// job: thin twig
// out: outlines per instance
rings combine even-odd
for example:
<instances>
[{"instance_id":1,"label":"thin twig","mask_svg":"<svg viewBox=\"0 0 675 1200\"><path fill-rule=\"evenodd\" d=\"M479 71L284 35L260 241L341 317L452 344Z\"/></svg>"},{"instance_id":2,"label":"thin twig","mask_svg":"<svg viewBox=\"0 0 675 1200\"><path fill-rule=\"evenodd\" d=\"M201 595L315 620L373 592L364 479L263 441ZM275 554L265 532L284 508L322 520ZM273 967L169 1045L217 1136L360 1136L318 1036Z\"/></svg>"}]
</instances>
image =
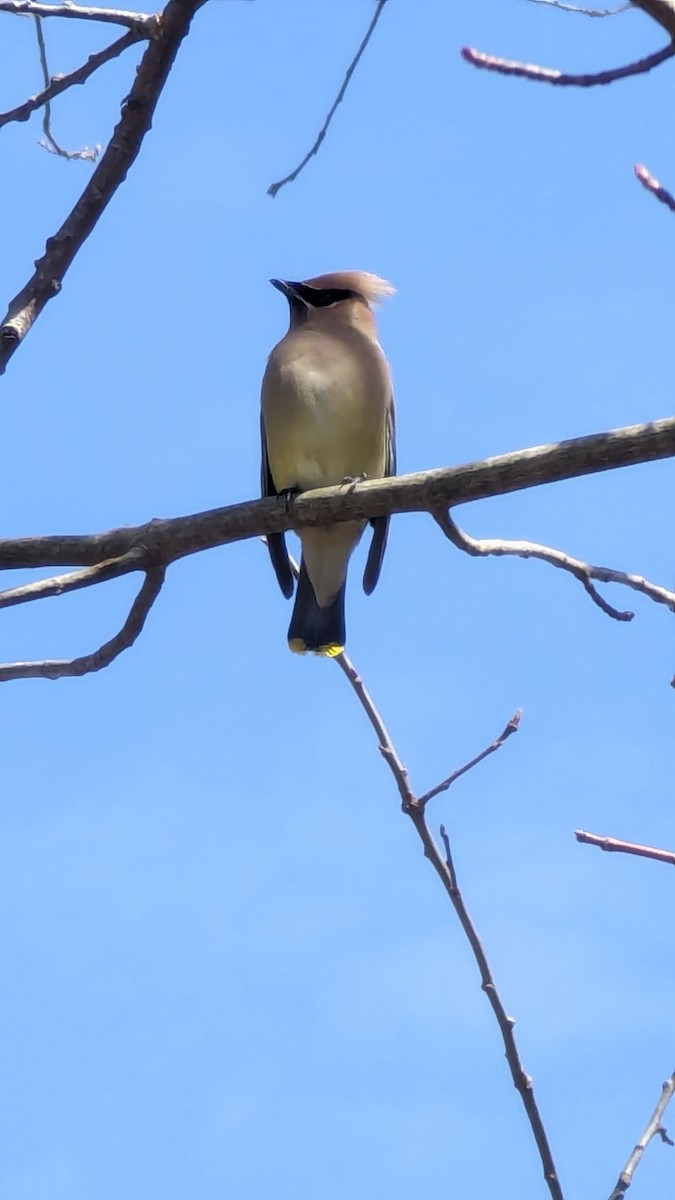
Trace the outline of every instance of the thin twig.
<instances>
[{"instance_id":1,"label":"thin twig","mask_svg":"<svg viewBox=\"0 0 675 1200\"><path fill-rule=\"evenodd\" d=\"M57 233L48 239L44 255L36 261L34 274L11 302L0 327L0 374L48 302L60 291L65 274L135 161L144 138L150 128L155 109L179 48L189 30L192 19L205 0L170 0L157 21L156 30L141 60L130 92L123 105L122 114L107 147L82 194Z\"/></svg>"},{"instance_id":2,"label":"thin twig","mask_svg":"<svg viewBox=\"0 0 675 1200\"><path fill-rule=\"evenodd\" d=\"M483 947L458 888L448 834L442 824L440 830L446 854L445 866L451 881L450 898L470 944L481 975L482 987L491 1005L500 1030L513 1083L520 1095L536 1142L546 1182L553 1200L563 1200L563 1195L545 1129L534 1095L532 1078L528 1076L521 1062L513 1030L516 1021L506 1011L498 991Z\"/></svg>"},{"instance_id":3,"label":"thin twig","mask_svg":"<svg viewBox=\"0 0 675 1200\"><path fill-rule=\"evenodd\" d=\"M393 774L401 797L403 811L408 812L417 805L417 799L409 784L408 771L399 757L383 720L366 688L362 678L345 652L336 656L335 661L347 678L377 736L380 751Z\"/></svg>"},{"instance_id":4,"label":"thin twig","mask_svg":"<svg viewBox=\"0 0 675 1200\"><path fill-rule=\"evenodd\" d=\"M54 5L34 2L34 0L0 0L0 11L12 14L37 16L46 18L55 17L88 20L121 25L136 30L144 36L151 36L157 25L157 14L148 14L121 10L90 7L83 7L68 3Z\"/></svg>"},{"instance_id":5,"label":"thin twig","mask_svg":"<svg viewBox=\"0 0 675 1200\"><path fill-rule=\"evenodd\" d=\"M675 43L670 43L665 47L639 60L621 67L594 73L574 74L530 64L505 59L484 53L472 48L462 48L461 54L465 61L476 67L501 74L519 77L559 86L589 87L609 84L618 80L648 72L675 55Z\"/></svg>"},{"instance_id":6,"label":"thin twig","mask_svg":"<svg viewBox=\"0 0 675 1200\"><path fill-rule=\"evenodd\" d=\"M608 1200L622 1200L633 1180L633 1175L643 1156L645 1149L654 1137L659 1136L662 1142L672 1147L675 1143L668 1135L661 1122L667 1107L675 1092L675 1072L663 1084L660 1098L643 1134L635 1146Z\"/></svg>"},{"instance_id":7,"label":"thin twig","mask_svg":"<svg viewBox=\"0 0 675 1200\"><path fill-rule=\"evenodd\" d=\"M121 629L114 637L92 653L70 660L44 660L0 665L0 682L24 678L45 678L53 680L64 677L78 677L105 668L125 650L131 647L142 631L147 616L161 589L165 575L165 568L160 566L148 568L142 586L133 603L127 619Z\"/></svg>"},{"instance_id":8,"label":"thin twig","mask_svg":"<svg viewBox=\"0 0 675 1200\"><path fill-rule=\"evenodd\" d=\"M626 3L615 9L597 9L581 7L573 4L565 3L561 0L530 0L529 2L541 4L567 12L572 12L590 17L601 18L608 17L629 11L631 7L631 3Z\"/></svg>"},{"instance_id":9,"label":"thin twig","mask_svg":"<svg viewBox=\"0 0 675 1200\"><path fill-rule=\"evenodd\" d=\"M461 777L485 759L500 749L511 735L518 731L522 715L522 710L518 710L511 718L502 732L494 741L479 754L464 765L450 774L445 780L428 791L418 798L418 805L424 810L428 802L439 794L447 790Z\"/></svg>"},{"instance_id":10,"label":"thin twig","mask_svg":"<svg viewBox=\"0 0 675 1200\"><path fill-rule=\"evenodd\" d=\"M131 30L122 37L101 51L90 56L85 64L66 75L57 75L48 80L48 84L42 91L15 108L4 113L0 113L0 128L11 122L21 122L27 120L32 113L75 84L83 84L100 66L118 56L126 49L140 40L143 35Z\"/></svg>"},{"instance_id":11,"label":"thin twig","mask_svg":"<svg viewBox=\"0 0 675 1200\"><path fill-rule=\"evenodd\" d=\"M43 91L30 98L24 104L0 114L0 128L11 122L21 122L26 120L37 110L48 103L73 85L82 84L102 65L118 56L144 37L150 36L148 32L131 29L122 37L101 51L91 55L82 66L67 74L50 77L46 61L46 54L39 19L35 18L43 71L46 81L46 85Z\"/></svg>"},{"instance_id":12,"label":"thin twig","mask_svg":"<svg viewBox=\"0 0 675 1200\"><path fill-rule=\"evenodd\" d=\"M316 155L326 135L337 109L343 100L354 72L372 36L388 0L377 0L376 10L365 35L345 75L343 82L335 100L314 143L311 148L296 168L285 177L269 186L266 193L273 198L283 186L295 180L313 156Z\"/></svg>"},{"instance_id":13,"label":"thin twig","mask_svg":"<svg viewBox=\"0 0 675 1200\"><path fill-rule=\"evenodd\" d=\"M6 608L33 601L61 595L110 580L146 567L146 554L140 549L133 549L120 557L104 561L92 567L15 587L0 592L0 609Z\"/></svg>"},{"instance_id":14,"label":"thin twig","mask_svg":"<svg viewBox=\"0 0 675 1200\"><path fill-rule=\"evenodd\" d=\"M496 987L484 949L459 889L448 836L443 825L440 830L445 849L445 856L435 841L425 821L424 803L451 783L453 776L421 798L416 797L410 786L408 772L397 752L383 720L354 665L346 654L342 653L334 659L347 678L378 738L380 752L392 772L401 798L403 811L410 817L423 845L424 852L440 879L451 902L469 942L480 973L482 986L494 1012L502 1037L513 1082L520 1095L539 1153L544 1175L552 1200L564 1200L548 1140L534 1094L532 1080L527 1074L520 1059L513 1030L515 1022L507 1013ZM517 727L516 719L512 718L502 735L481 754L454 773L455 779L465 773L494 751Z\"/></svg>"},{"instance_id":15,"label":"thin twig","mask_svg":"<svg viewBox=\"0 0 675 1200\"><path fill-rule=\"evenodd\" d=\"M659 861L675 866L675 852L598 835L581 830L574 830L574 836L578 842L595 846L600 849L607 852L618 852L647 858Z\"/></svg>"},{"instance_id":16,"label":"thin twig","mask_svg":"<svg viewBox=\"0 0 675 1200\"><path fill-rule=\"evenodd\" d=\"M43 101L44 107L43 121L42 125L44 137L38 144L49 151L70 161L77 160L83 160L95 162L100 152L100 146L73 151L65 150L54 138L51 127L51 106L48 98ZM46 54L46 48L41 21L41 17L36 15L34 18L41 64L45 86L43 94L49 91L53 82L49 71ZM128 42L129 33L121 41Z\"/></svg>"},{"instance_id":17,"label":"thin twig","mask_svg":"<svg viewBox=\"0 0 675 1200\"><path fill-rule=\"evenodd\" d=\"M659 201L667 206L671 211L675 212L675 199L671 193L651 174L645 166L641 164L637 164L634 169L635 175L644 188L656 197Z\"/></svg>"},{"instance_id":18,"label":"thin twig","mask_svg":"<svg viewBox=\"0 0 675 1200\"><path fill-rule=\"evenodd\" d=\"M450 541L461 550L473 556L505 556L509 555L540 560L567 571L580 581L595 604L610 617L619 621L631 621L634 616L633 612L617 610L606 601L591 584L591 579L624 585L675 611L675 592L651 583L643 577L605 567L590 565L553 548L521 540L476 539L464 532L447 512L436 512L434 517Z\"/></svg>"}]
</instances>

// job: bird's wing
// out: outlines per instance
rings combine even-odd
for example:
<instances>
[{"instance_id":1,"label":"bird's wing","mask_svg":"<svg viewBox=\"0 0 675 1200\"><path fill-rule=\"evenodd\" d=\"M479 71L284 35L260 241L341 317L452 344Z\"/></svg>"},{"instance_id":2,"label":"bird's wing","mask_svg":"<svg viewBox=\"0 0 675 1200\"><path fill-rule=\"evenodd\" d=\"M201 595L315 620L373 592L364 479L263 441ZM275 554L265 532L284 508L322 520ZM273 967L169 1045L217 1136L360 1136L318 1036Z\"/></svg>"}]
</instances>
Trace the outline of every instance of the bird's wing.
<instances>
[{"instance_id":1,"label":"bird's wing","mask_svg":"<svg viewBox=\"0 0 675 1200\"><path fill-rule=\"evenodd\" d=\"M388 537L389 516L382 516L371 519L373 534L363 578L363 587L366 594L371 594L378 581ZM396 474L396 428L394 399L392 395L387 414L385 478Z\"/></svg>"},{"instance_id":2,"label":"bird's wing","mask_svg":"<svg viewBox=\"0 0 675 1200\"><path fill-rule=\"evenodd\" d=\"M273 566L282 592L287 599L293 595L294 587L294 579L291 569L284 533L266 534L266 539L271 561ZM261 414L261 493L263 497L278 496L269 467L264 420Z\"/></svg>"}]
</instances>

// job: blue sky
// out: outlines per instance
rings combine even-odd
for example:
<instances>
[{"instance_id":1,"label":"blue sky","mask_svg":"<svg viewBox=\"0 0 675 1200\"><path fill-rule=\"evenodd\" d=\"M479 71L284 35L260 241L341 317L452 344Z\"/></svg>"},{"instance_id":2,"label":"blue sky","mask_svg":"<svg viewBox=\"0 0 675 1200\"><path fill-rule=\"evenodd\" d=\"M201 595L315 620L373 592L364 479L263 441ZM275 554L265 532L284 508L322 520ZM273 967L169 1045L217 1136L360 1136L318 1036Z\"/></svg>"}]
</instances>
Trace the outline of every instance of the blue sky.
<instances>
[{"instance_id":1,"label":"blue sky","mask_svg":"<svg viewBox=\"0 0 675 1200\"><path fill-rule=\"evenodd\" d=\"M423 858L361 710L335 665L287 653L287 610L262 547L252 540L174 565L139 643L104 672L81 680L15 682L2 688L3 803L0 809L0 896L3 1149L0 1177L2 1200L175 1200L416 1197L422 1194L544 1196L534 1148L472 960L438 882ZM265 189L297 163L314 138L373 10L368 2L214 0L195 18L136 166L3 379L1 536L94 531L254 498L258 487L258 391L267 353L286 328L285 302L266 281L352 266L382 273L399 288L378 319L397 387L400 471L437 467L671 414L675 220L632 179L637 160L675 186L671 63L646 77L580 93L475 72L458 57L461 45L577 71L616 65L659 48L666 36L637 11L596 22L515 0L390 2L319 157L272 202ZM672 847L673 644L669 613L618 588L605 594L638 614L630 626L609 622L571 579L540 563L461 557L425 516L397 517L379 589L365 599L355 567L348 602L349 647L420 790L432 785L494 738L516 707L525 709L521 732L500 753L432 804L431 823L448 825L465 898L482 934L537 1092L567 1197L607 1195L672 1068L672 874L667 867L575 845L574 827ZM456 515L474 536L526 537L673 585L672 463L666 461L471 505ZM4 298L14 295L85 184L89 166L59 161L38 148L39 119L2 130ZM119 628L138 581L129 580L1 614L1 659L69 655L90 651ZM135 69L129 54L54 104L54 133L68 147L106 142ZM31 21L2 14L0 108L16 104L41 86ZM70 70L112 36L108 29L52 20L46 30L52 72ZM674 1152L653 1144L634 1181L635 1200L673 1195Z\"/></svg>"}]
</instances>

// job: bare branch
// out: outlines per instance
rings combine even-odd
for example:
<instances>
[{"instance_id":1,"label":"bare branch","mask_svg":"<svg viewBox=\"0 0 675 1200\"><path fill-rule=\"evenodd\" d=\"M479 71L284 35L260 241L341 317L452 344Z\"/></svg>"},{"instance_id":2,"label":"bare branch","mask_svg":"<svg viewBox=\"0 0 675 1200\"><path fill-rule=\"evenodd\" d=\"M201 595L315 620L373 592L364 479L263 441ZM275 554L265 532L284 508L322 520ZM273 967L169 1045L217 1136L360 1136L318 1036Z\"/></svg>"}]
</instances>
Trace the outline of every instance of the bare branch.
<instances>
[{"instance_id":1,"label":"bare branch","mask_svg":"<svg viewBox=\"0 0 675 1200\"><path fill-rule=\"evenodd\" d=\"M295 180L313 156L316 155L326 135L337 109L343 100L354 72L372 36L388 0L377 0L376 10L365 35L345 75L343 82L335 100L314 143L311 148L296 168L284 178L269 186L267 192L273 199L282 187Z\"/></svg>"},{"instance_id":2,"label":"bare branch","mask_svg":"<svg viewBox=\"0 0 675 1200\"><path fill-rule=\"evenodd\" d=\"M77 677L105 668L117 657L134 643L142 631L147 616L161 589L165 574L165 567L153 567L147 570L143 584L120 631L112 639L90 654L70 660L49 660L0 664L0 682L24 678L45 678L53 680L64 677Z\"/></svg>"},{"instance_id":3,"label":"bare branch","mask_svg":"<svg viewBox=\"0 0 675 1200\"><path fill-rule=\"evenodd\" d=\"M459 889L448 836L443 825L440 830L445 849L445 857L436 843L425 821L424 802L452 783L453 776L421 798L416 797L410 786L408 772L396 750L382 718L355 667L346 654L342 653L334 659L349 681L378 738L380 751L393 774L402 802L403 811L410 817L423 845L424 853L439 877L458 917L471 948L480 973L482 988L488 998L500 1029L513 1082L521 1097L539 1153L546 1182L553 1200L564 1200L547 1137L534 1095L532 1080L527 1074L520 1059L513 1030L515 1022L507 1013L498 991L482 944ZM502 735L488 749L454 774L454 779L469 770L497 748L517 727L516 718L512 718Z\"/></svg>"},{"instance_id":4,"label":"bare branch","mask_svg":"<svg viewBox=\"0 0 675 1200\"><path fill-rule=\"evenodd\" d=\"M37 144L51 152L70 161L78 160L96 161L100 152L100 146L90 149L86 147L80 150L70 151L63 148L54 138L51 126L51 106L48 98L44 103L43 128L44 139ZM46 48L40 16L34 18L43 77L46 91L48 92L52 83L46 56ZM130 36L135 40L135 36L128 34L120 41L127 42Z\"/></svg>"},{"instance_id":5,"label":"bare branch","mask_svg":"<svg viewBox=\"0 0 675 1200\"><path fill-rule=\"evenodd\" d=\"M59 75L49 78L47 69L47 85L42 91L15 108L4 113L0 113L0 128L11 122L21 122L26 120L37 110L48 103L70 87L76 84L82 84L102 65L123 53L126 49L137 42L142 35L131 29L129 32L103 50L90 56L86 63L67 75ZM43 68L47 67L45 62Z\"/></svg>"},{"instance_id":6,"label":"bare branch","mask_svg":"<svg viewBox=\"0 0 675 1200\"><path fill-rule=\"evenodd\" d=\"M609 84L618 80L648 72L675 55L675 44L671 43L658 51L644 58L621 67L594 73L574 74L530 64L505 59L484 53L472 48L462 48L461 54L465 61L479 68L501 74L515 76L558 86L590 87Z\"/></svg>"},{"instance_id":7,"label":"bare branch","mask_svg":"<svg viewBox=\"0 0 675 1200\"><path fill-rule=\"evenodd\" d=\"M343 652L335 657L335 661L347 678L357 696L364 711L377 736L380 751L394 776L401 798L403 811L410 812L418 803L409 783L408 772L398 755L383 720L354 665L346 654Z\"/></svg>"},{"instance_id":8,"label":"bare branch","mask_svg":"<svg viewBox=\"0 0 675 1200\"><path fill-rule=\"evenodd\" d=\"M654 1137L659 1136L666 1145L674 1146L673 1142L661 1124L662 1119L669 1103L675 1093L675 1072L663 1084L660 1098L644 1132L632 1152L608 1200L623 1200L627 1191L633 1180L634 1173L641 1160L647 1146Z\"/></svg>"},{"instance_id":9,"label":"bare branch","mask_svg":"<svg viewBox=\"0 0 675 1200\"><path fill-rule=\"evenodd\" d=\"M33 601L60 595L104 582L146 567L146 554L138 549L132 549L127 554L78 571L30 583L0 592L0 609L6 608Z\"/></svg>"},{"instance_id":10,"label":"bare branch","mask_svg":"<svg viewBox=\"0 0 675 1200\"><path fill-rule=\"evenodd\" d=\"M299 495L290 506L272 498L233 505L205 512L94 534L0 539L0 570L39 567L88 566L126 554L130 549L143 548L150 563L168 563L187 555L245 539L288 530L404 512L430 512L547 483L644 462L675 456L675 417L659 421L519 451L456 467L326 488Z\"/></svg>"},{"instance_id":11,"label":"bare branch","mask_svg":"<svg viewBox=\"0 0 675 1200\"><path fill-rule=\"evenodd\" d=\"M620 621L631 621L635 613L615 609L592 587L591 579L624 585L645 595L656 603L664 604L675 612L675 592L651 583L642 577L610 568L591 565L552 548L525 541L490 539L475 539L461 530L447 511L434 514L437 521L450 541L460 549L473 556L505 556L509 555L540 560L567 571L580 581L591 598L608 616Z\"/></svg>"},{"instance_id":12,"label":"bare branch","mask_svg":"<svg viewBox=\"0 0 675 1200\"><path fill-rule=\"evenodd\" d=\"M0 592L0 608L83 588L140 568L151 573L186 555L254 536L403 511L429 511L438 517L442 504L455 504L623 464L675 454L675 418L660 422L506 455L461 467L329 488L303 494L290 507L272 498L167 520L154 520L143 526L125 527L101 534L7 539L0 542L0 570L71 565L91 568ZM132 641L125 641L127 626L118 650L118 638L92 655L70 662L18 663L0 668L0 680L32 676L55 677L84 673L106 664ZM413 801L402 766L386 738L385 726L376 726L386 759L397 777L402 799L409 808ZM499 747L495 744L460 771L460 775ZM422 798L424 802L451 784L456 775ZM513 730L507 728L499 743Z\"/></svg>"},{"instance_id":13,"label":"bare branch","mask_svg":"<svg viewBox=\"0 0 675 1200\"><path fill-rule=\"evenodd\" d=\"M626 3L615 9L597 9L580 7L574 4L564 3L563 0L530 0L530 2L541 4L567 12L572 12L584 15L590 17L601 18L608 17L629 11L631 7L630 2Z\"/></svg>"},{"instance_id":14,"label":"bare branch","mask_svg":"<svg viewBox=\"0 0 675 1200\"><path fill-rule=\"evenodd\" d=\"M7 364L48 302L60 291L63 279L78 251L95 226L138 155L142 142L151 125L153 114L176 55L194 16L205 0L169 0L139 66L132 89L123 106L122 116L102 157L74 208L56 234L47 241L45 254L37 261L34 274L11 303L0 327L0 374Z\"/></svg>"},{"instance_id":15,"label":"bare branch","mask_svg":"<svg viewBox=\"0 0 675 1200\"><path fill-rule=\"evenodd\" d=\"M606 852L619 852L652 859L675 866L675 852L624 841L617 839L598 835L581 830L574 830L574 836L578 842L595 846Z\"/></svg>"},{"instance_id":16,"label":"bare branch","mask_svg":"<svg viewBox=\"0 0 675 1200\"><path fill-rule=\"evenodd\" d=\"M0 0L0 12L49 18L56 17L86 20L122 25L135 30L142 36L150 37L155 31L159 19L156 14L148 14L114 9L83 7L68 3L54 5L35 2L31 0Z\"/></svg>"},{"instance_id":17,"label":"bare branch","mask_svg":"<svg viewBox=\"0 0 675 1200\"><path fill-rule=\"evenodd\" d=\"M675 199L671 193L650 173L646 167L641 164L637 164L634 169L635 175L644 188L653 194L657 199L668 207L671 211L675 212Z\"/></svg>"},{"instance_id":18,"label":"bare branch","mask_svg":"<svg viewBox=\"0 0 675 1200\"><path fill-rule=\"evenodd\" d=\"M428 802L439 794L447 790L462 776L468 772L485 759L500 749L511 735L518 731L522 715L522 710L518 710L511 718L502 732L492 743L476 756L461 767L452 772L445 780L428 791L418 798L418 803L421 809L425 809Z\"/></svg>"},{"instance_id":19,"label":"bare branch","mask_svg":"<svg viewBox=\"0 0 675 1200\"><path fill-rule=\"evenodd\" d=\"M507 1013L498 991L483 947L458 887L448 834L442 824L440 830L446 854L445 866L451 881L451 889L446 888L471 947L481 975L482 987L488 998L496 1018L504 1044L506 1057L514 1084L522 1100L537 1146L546 1182L553 1200L563 1200L563 1195L546 1133L534 1094L532 1078L527 1074L520 1059L514 1032L515 1019Z\"/></svg>"},{"instance_id":20,"label":"bare branch","mask_svg":"<svg viewBox=\"0 0 675 1200\"><path fill-rule=\"evenodd\" d=\"M640 9L669 33L671 39L675 39L675 0L631 0L632 6Z\"/></svg>"}]
</instances>

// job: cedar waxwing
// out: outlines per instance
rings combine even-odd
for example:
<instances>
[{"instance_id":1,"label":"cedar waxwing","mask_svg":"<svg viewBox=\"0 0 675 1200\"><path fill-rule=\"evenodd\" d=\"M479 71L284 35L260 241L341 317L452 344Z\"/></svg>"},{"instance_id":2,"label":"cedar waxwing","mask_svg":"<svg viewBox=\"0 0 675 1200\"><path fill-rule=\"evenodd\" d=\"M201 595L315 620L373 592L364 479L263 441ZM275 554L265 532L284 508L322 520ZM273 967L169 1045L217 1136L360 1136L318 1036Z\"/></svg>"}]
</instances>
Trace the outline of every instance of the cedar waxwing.
<instances>
[{"instance_id":1,"label":"cedar waxwing","mask_svg":"<svg viewBox=\"0 0 675 1200\"><path fill-rule=\"evenodd\" d=\"M367 272L345 271L315 277L302 282L269 281L289 299L290 330L271 352L263 380L261 402L262 494L291 496L295 493L354 480L392 475L395 471L395 418L390 369L377 337L375 317L369 304L395 292L391 284ZM365 528L366 521L353 521L299 530L302 556L295 603L288 633L290 650L335 656L345 648L345 587L348 561ZM370 595L378 580L387 539L389 517L372 519L373 535L363 579L364 590ZM283 533L267 536L270 555L283 594L292 596L293 580Z\"/></svg>"}]
</instances>

